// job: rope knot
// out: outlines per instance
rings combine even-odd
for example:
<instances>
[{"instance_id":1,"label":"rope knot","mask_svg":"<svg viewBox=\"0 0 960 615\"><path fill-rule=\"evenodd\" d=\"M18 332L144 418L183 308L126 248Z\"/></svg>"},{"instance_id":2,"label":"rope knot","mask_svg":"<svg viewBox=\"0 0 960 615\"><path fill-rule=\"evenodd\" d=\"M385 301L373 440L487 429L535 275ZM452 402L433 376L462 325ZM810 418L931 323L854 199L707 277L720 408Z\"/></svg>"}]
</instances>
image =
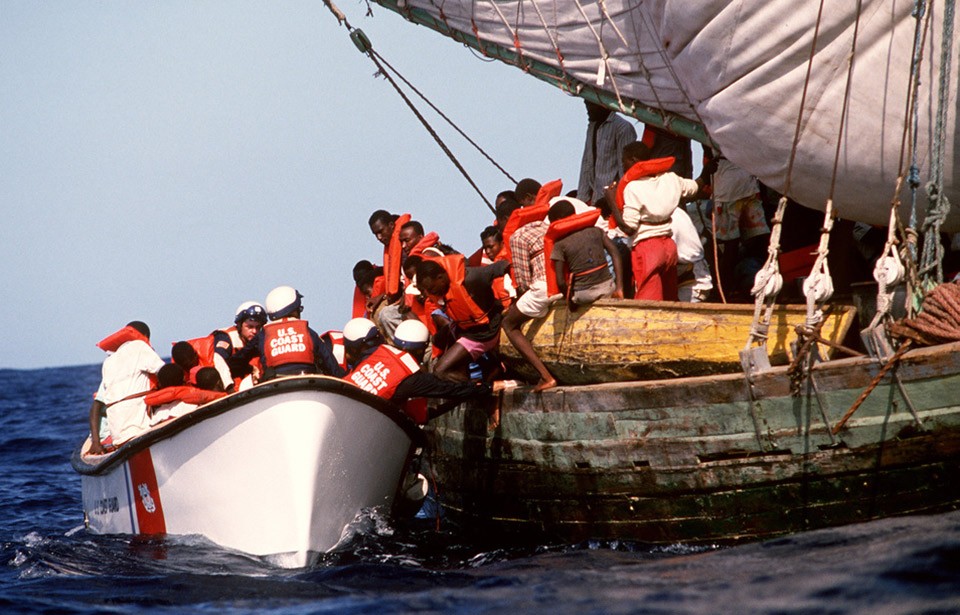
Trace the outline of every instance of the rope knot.
<instances>
[{"instance_id":1,"label":"rope knot","mask_svg":"<svg viewBox=\"0 0 960 615\"><path fill-rule=\"evenodd\" d=\"M909 169L908 183L912 190L916 190L920 185L921 181L920 180L919 168L916 164L912 164Z\"/></svg>"}]
</instances>

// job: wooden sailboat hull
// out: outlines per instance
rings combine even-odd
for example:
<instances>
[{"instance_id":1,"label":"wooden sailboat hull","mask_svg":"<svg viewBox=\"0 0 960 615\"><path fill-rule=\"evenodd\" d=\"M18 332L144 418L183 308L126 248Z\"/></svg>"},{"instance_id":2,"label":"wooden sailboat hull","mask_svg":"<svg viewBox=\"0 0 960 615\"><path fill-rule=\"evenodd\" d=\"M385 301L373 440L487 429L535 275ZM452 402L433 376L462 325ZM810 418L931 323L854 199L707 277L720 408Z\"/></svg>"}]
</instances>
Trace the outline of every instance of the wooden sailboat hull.
<instances>
[{"instance_id":1,"label":"wooden sailboat hull","mask_svg":"<svg viewBox=\"0 0 960 615\"><path fill-rule=\"evenodd\" d=\"M452 517L472 528L565 540L612 539L657 543L741 541L904 514L940 511L960 507L960 343L908 352L892 380L889 374L835 437L829 431L876 376L879 365L870 359L846 359L820 364L794 397L785 367L755 376L753 404L743 374L559 388L536 394L525 388L508 392L502 400L499 427L488 431L488 408L466 404L435 422L429 435L441 502Z\"/></svg>"},{"instance_id":2,"label":"wooden sailboat hull","mask_svg":"<svg viewBox=\"0 0 960 615\"><path fill-rule=\"evenodd\" d=\"M736 372L741 369L739 353L749 335L754 310L752 305L610 300L602 300L571 314L563 302L556 303L544 318L527 323L522 330L553 375L563 384L590 384L606 382L621 382ZM789 363L791 341L796 339L795 327L805 322L805 306L776 306L772 317L767 345L772 366ZM835 307L827 314L821 336L839 344L855 320L856 314L854 307ZM504 337L501 344L501 355L508 368L527 379L535 380L539 377ZM831 353L828 347L821 352L825 359Z\"/></svg>"}]
</instances>

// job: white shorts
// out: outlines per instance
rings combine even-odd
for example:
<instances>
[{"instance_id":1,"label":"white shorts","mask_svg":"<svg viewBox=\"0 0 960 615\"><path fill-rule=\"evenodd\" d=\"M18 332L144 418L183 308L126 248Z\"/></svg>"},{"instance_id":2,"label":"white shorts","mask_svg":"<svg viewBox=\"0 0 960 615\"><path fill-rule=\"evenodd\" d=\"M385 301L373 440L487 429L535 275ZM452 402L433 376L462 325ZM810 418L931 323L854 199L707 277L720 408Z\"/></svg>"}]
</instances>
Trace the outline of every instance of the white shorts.
<instances>
[{"instance_id":1,"label":"white shorts","mask_svg":"<svg viewBox=\"0 0 960 615\"><path fill-rule=\"evenodd\" d=\"M515 305L522 314L530 318L538 318L546 315L551 304L558 299L562 298L561 293L548 298L546 286L546 280L535 282L517 301Z\"/></svg>"}]
</instances>

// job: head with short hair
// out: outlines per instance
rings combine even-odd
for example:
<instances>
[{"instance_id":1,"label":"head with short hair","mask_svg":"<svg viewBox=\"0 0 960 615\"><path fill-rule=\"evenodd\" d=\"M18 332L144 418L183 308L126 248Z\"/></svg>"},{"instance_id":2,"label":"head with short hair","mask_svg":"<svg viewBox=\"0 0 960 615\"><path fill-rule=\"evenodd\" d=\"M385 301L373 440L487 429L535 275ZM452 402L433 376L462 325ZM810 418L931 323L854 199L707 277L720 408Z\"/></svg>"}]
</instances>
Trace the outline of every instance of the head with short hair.
<instances>
[{"instance_id":1,"label":"head with short hair","mask_svg":"<svg viewBox=\"0 0 960 615\"><path fill-rule=\"evenodd\" d=\"M444 268L437 262L430 260L423 260L417 267L416 272L418 289L425 294L437 297L444 297L448 291L450 286L450 280Z\"/></svg>"},{"instance_id":2,"label":"head with short hair","mask_svg":"<svg viewBox=\"0 0 960 615\"><path fill-rule=\"evenodd\" d=\"M612 111L608 108L597 103L584 100L589 121L601 123L607 119Z\"/></svg>"},{"instance_id":3,"label":"head with short hair","mask_svg":"<svg viewBox=\"0 0 960 615\"><path fill-rule=\"evenodd\" d=\"M158 389L174 386L182 386L186 379L186 373L182 367L173 363L165 363L157 373L157 381Z\"/></svg>"},{"instance_id":4,"label":"head with short hair","mask_svg":"<svg viewBox=\"0 0 960 615\"><path fill-rule=\"evenodd\" d=\"M498 193L495 199L494 203L495 207L500 205L503 201L510 200L516 201L516 193L512 190L505 190Z\"/></svg>"},{"instance_id":5,"label":"head with short hair","mask_svg":"<svg viewBox=\"0 0 960 615\"><path fill-rule=\"evenodd\" d=\"M652 155L650 148L641 141L636 141L625 146L622 153L622 161L624 173L628 170L636 163L650 159Z\"/></svg>"},{"instance_id":6,"label":"head with short hair","mask_svg":"<svg viewBox=\"0 0 960 615\"><path fill-rule=\"evenodd\" d=\"M370 217L367 224L374 235L382 244L387 245L394 231L395 224L399 216L388 212L384 210L376 210Z\"/></svg>"},{"instance_id":7,"label":"head with short hair","mask_svg":"<svg viewBox=\"0 0 960 615\"><path fill-rule=\"evenodd\" d=\"M565 199L562 199L555 202L549 209L548 216L549 221L552 222L571 216L575 214L575 207L571 202Z\"/></svg>"},{"instance_id":8,"label":"head with short hair","mask_svg":"<svg viewBox=\"0 0 960 615\"><path fill-rule=\"evenodd\" d=\"M501 230L495 226L488 226L481 232L480 237L483 251L487 258L494 261L503 248L503 240Z\"/></svg>"},{"instance_id":9,"label":"head with short hair","mask_svg":"<svg viewBox=\"0 0 960 615\"><path fill-rule=\"evenodd\" d=\"M406 258L403 263L403 272L408 280L413 279L416 273L416 268L423 259L420 255L411 255Z\"/></svg>"},{"instance_id":10,"label":"head with short hair","mask_svg":"<svg viewBox=\"0 0 960 615\"><path fill-rule=\"evenodd\" d=\"M203 367L197 371L195 379L197 388L209 391L224 391L222 379L216 368L210 367Z\"/></svg>"},{"instance_id":11,"label":"head with short hair","mask_svg":"<svg viewBox=\"0 0 960 615\"><path fill-rule=\"evenodd\" d=\"M509 198L500 202L495 209L496 221L499 226L504 226L513 212L521 207L519 202L514 198Z\"/></svg>"},{"instance_id":12,"label":"head with short hair","mask_svg":"<svg viewBox=\"0 0 960 615\"><path fill-rule=\"evenodd\" d=\"M368 297L372 296L373 287L377 277L381 274L374 270L369 270L361 274L360 278L357 280L356 285L362 294Z\"/></svg>"},{"instance_id":13,"label":"head with short hair","mask_svg":"<svg viewBox=\"0 0 960 615\"><path fill-rule=\"evenodd\" d=\"M144 322L140 321L132 321L125 325L133 328L143 335L148 339L150 338L150 329Z\"/></svg>"},{"instance_id":14,"label":"head with short hair","mask_svg":"<svg viewBox=\"0 0 960 615\"><path fill-rule=\"evenodd\" d=\"M542 185L535 180L530 178L525 178L519 181L514 191L516 195L517 202L523 207L531 205L535 202L536 196Z\"/></svg>"},{"instance_id":15,"label":"head with short hair","mask_svg":"<svg viewBox=\"0 0 960 615\"><path fill-rule=\"evenodd\" d=\"M171 357L174 363L180 366L186 372L188 372L200 362L199 356L194 348L186 341L179 341L173 345L171 352Z\"/></svg>"},{"instance_id":16,"label":"head with short hair","mask_svg":"<svg viewBox=\"0 0 960 615\"><path fill-rule=\"evenodd\" d=\"M424 229L420 222L412 220L402 225L398 236L403 252L408 253L424 238Z\"/></svg>"}]
</instances>

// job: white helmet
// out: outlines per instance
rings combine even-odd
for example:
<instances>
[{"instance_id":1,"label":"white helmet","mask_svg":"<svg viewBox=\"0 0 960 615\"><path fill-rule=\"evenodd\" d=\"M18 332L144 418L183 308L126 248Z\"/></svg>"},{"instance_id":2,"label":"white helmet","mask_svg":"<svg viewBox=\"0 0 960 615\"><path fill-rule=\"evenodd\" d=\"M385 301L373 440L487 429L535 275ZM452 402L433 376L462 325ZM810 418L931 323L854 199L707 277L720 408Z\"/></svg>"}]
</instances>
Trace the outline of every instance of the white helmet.
<instances>
[{"instance_id":1,"label":"white helmet","mask_svg":"<svg viewBox=\"0 0 960 615\"><path fill-rule=\"evenodd\" d=\"M265 309L260 303L253 301L247 301L239 305L235 313L235 324L239 326L244 321L251 319L256 321L261 324L265 324L267 320L267 315Z\"/></svg>"},{"instance_id":2,"label":"white helmet","mask_svg":"<svg viewBox=\"0 0 960 615\"><path fill-rule=\"evenodd\" d=\"M409 350L413 349L417 350L425 348L429 339L429 332L426 326L419 320L405 320L397 326L394 335L394 342L397 347L404 350Z\"/></svg>"},{"instance_id":3,"label":"white helmet","mask_svg":"<svg viewBox=\"0 0 960 615\"><path fill-rule=\"evenodd\" d=\"M267 296L266 301L266 309L271 320L277 320L301 309L301 302L302 296L295 288L288 286L279 286L271 291Z\"/></svg>"},{"instance_id":4,"label":"white helmet","mask_svg":"<svg viewBox=\"0 0 960 615\"><path fill-rule=\"evenodd\" d=\"M347 322L343 329L344 344L353 346L376 339L379 335L379 331L375 323L366 318L354 318Z\"/></svg>"}]
</instances>

